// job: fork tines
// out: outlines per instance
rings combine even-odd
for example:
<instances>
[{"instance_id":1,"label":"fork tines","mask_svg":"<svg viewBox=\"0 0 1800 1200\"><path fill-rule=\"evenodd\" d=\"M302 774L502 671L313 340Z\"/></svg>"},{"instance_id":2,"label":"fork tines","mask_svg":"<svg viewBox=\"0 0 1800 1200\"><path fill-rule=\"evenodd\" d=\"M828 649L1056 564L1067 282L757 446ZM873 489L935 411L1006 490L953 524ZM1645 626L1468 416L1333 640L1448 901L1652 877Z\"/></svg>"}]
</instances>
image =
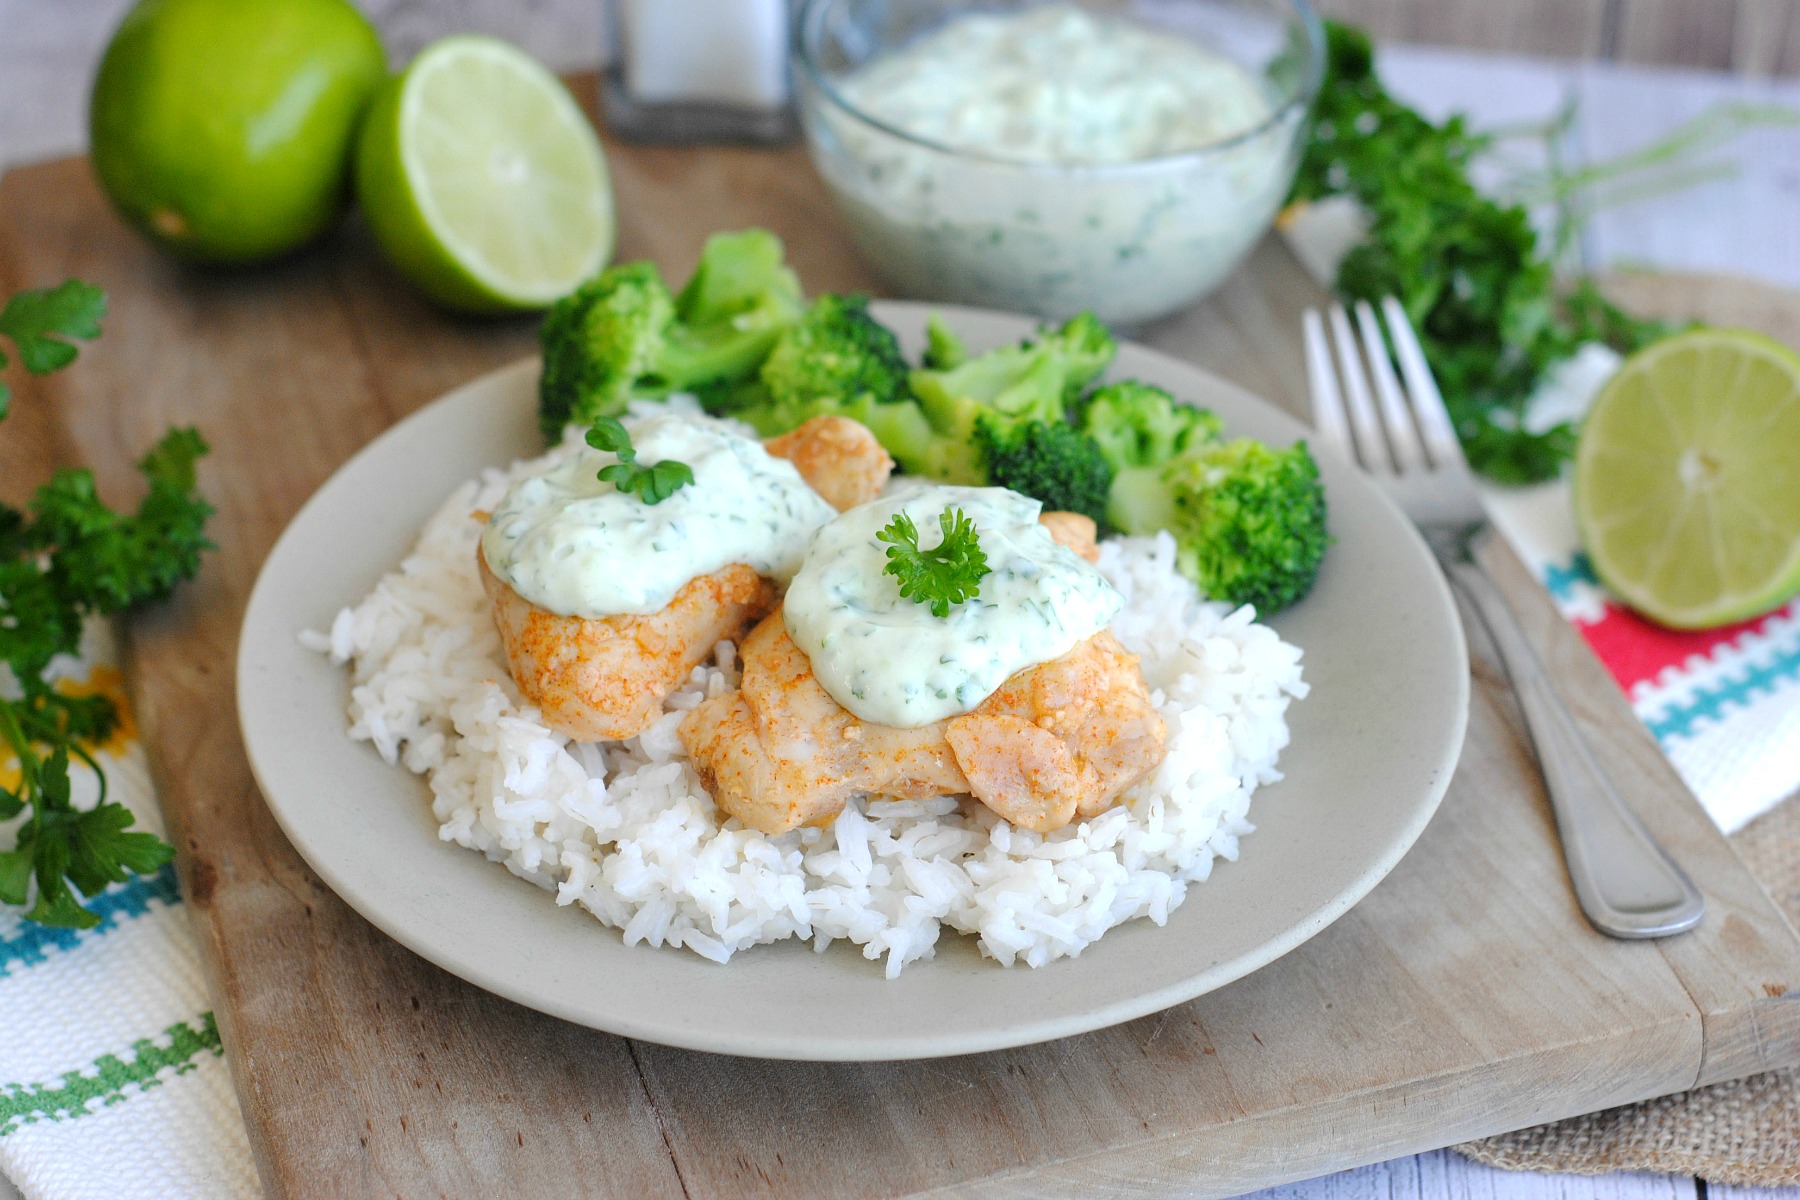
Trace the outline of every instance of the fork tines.
<instances>
[{"instance_id":1,"label":"fork tines","mask_svg":"<svg viewBox=\"0 0 1800 1200\"><path fill-rule=\"evenodd\" d=\"M1342 303L1334 303L1329 310L1336 369L1319 312L1308 309L1302 316L1310 387L1317 435L1373 474L1384 475L1447 469L1466 470L1460 446L1410 321L1398 301L1389 296L1381 302L1387 336L1368 301L1356 302L1354 327Z\"/></svg>"}]
</instances>

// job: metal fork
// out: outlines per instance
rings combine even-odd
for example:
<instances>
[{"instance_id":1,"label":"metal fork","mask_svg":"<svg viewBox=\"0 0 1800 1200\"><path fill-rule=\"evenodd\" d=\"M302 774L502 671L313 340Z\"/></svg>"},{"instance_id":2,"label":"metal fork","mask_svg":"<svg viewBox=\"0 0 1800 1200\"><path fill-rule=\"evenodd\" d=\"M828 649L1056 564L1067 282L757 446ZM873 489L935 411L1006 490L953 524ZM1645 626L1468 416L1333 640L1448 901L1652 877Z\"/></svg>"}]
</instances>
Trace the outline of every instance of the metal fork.
<instances>
[{"instance_id":1,"label":"metal fork","mask_svg":"<svg viewBox=\"0 0 1800 1200\"><path fill-rule=\"evenodd\" d=\"M1523 711L1550 798L1576 896L1589 921L1603 933L1629 940L1662 937L1690 930L1702 919L1704 904L1699 892L1627 805L1590 751L1505 599L1472 551L1480 538L1492 536L1486 514L1432 375L1404 309L1391 297L1382 301L1392 359L1373 308L1366 301L1356 304L1356 330L1341 304L1328 313L1335 346L1336 372L1320 313L1309 309L1302 320L1317 437L1362 466L1420 528L1450 582L1489 629Z\"/></svg>"}]
</instances>

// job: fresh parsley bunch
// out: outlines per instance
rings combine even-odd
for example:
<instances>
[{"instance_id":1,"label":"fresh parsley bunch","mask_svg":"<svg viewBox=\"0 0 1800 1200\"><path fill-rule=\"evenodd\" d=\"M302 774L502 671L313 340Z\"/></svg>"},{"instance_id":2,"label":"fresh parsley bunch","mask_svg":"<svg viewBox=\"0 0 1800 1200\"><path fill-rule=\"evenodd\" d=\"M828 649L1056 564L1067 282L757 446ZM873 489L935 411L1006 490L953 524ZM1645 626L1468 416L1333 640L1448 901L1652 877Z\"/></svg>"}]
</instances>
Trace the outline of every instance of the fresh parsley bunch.
<instances>
[{"instance_id":1,"label":"fresh parsley bunch","mask_svg":"<svg viewBox=\"0 0 1800 1200\"><path fill-rule=\"evenodd\" d=\"M951 506L939 513L941 542L931 549L920 549L917 526L906 512L899 513L875 537L888 545L884 573L896 577L901 597L929 605L934 617L948 618L950 607L978 596L980 581L990 572L974 521L961 509Z\"/></svg>"},{"instance_id":2,"label":"fresh parsley bunch","mask_svg":"<svg viewBox=\"0 0 1800 1200\"><path fill-rule=\"evenodd\" d=\"M1663 323L1636 319L1611 304L1585 279L1564 297L1523 205L1503 205L1481 194L1469 179L1469 165L1491 140L1469 131L1460 115L1436 125L1388 94L1374 73L1372 43L1359 29L1327 21L1328 64L1291 198L1306 201L1345 193L1355 198L1371 220L1368 235L1340 263L1336 289L1349 300L1397 296L1416 328L1472 467L1493 478L1514 484L1553 478L1573 453L1577 430L1567 422L1537 433L1524 427L1525 403L1545 371L1593 339L1626 353L1670 331Z\"/></svg>"},{"instance_id":3,"label":"fresh parsley bunch","mask_svg":"<svg viewBox=\"0 0 1800 1200\"><path fill-rule=\"evenodd\" d=\"M116 513L98 498L91 471L60 469L19 509L0 503L0 679L0 750L17 759L17 787L0 787L0 821L26 815L11 851L0 851L0 903L25 905L36 882L36 900L26 916L45 925L88 929L100 920L80 902L111 883L158 867L171 857L172 849L149 833L129 830L134 818L126 807L106 799L105 776L86 747L110 735L119 716L106 696L66 696L45 676L54 657L77 654L84 620L166 597L176 583L197 573L201 552L213 547L202 531L212 508L195 493L196 462L208 449L193 429L172 429L139 464L149 489L134 515ZM67 366L77 355L76 341L97 337L106 305L102 291L75 279L55 287L18 293L0 311L0 334L11 340L25 369L41 375ZM100 780L99 804L83 812L71 800L70 760L85 762ZM0 381L0 419L4 418L11 392Z\"/></svg>"}]
</instances>

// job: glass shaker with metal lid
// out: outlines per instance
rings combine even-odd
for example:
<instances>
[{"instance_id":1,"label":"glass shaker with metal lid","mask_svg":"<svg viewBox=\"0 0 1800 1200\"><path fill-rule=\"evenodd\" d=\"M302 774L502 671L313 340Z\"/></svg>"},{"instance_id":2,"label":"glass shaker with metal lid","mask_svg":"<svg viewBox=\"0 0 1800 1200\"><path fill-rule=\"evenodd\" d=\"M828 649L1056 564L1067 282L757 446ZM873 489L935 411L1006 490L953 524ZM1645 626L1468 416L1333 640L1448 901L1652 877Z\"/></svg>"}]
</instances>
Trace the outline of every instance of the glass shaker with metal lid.
<instances>
[{"instance_id":1,"label":"glass shaker with metal lid","mask_svg":"<svg viewBox=\"0 0 1800 1200\"><path fill-rule=\"evenodd\" d=\"M608 128L624 138L648 142L782 142L796 135L788 71L789 0L605 0L612 60L603 77L602 94Z\"/></svg>"}]
</instances>

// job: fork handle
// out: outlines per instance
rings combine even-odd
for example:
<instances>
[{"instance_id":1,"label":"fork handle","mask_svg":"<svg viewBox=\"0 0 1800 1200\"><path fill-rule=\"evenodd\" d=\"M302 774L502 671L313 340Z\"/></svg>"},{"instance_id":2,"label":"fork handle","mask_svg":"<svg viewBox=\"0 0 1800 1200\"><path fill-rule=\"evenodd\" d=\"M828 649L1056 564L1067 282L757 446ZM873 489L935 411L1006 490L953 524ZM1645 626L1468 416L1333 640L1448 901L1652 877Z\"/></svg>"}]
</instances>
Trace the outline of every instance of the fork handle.
<instances>
[{"instance_id":1,"label":"fork handle","mask_svg":"<svg viewBox=\"0 0 1800 1200\"><path fill-rule=\"evenodd\" d=\"M1704 914L1704 900L1686 874L1674 863L1622 797L1594 757L1498 586L1481 565L1468 557L1444 555L1443 564L1450 581L1464 595L1489 629L1521 706L1543 774L1578 902L1590 922L1603 933L1622 939L1656 938L1684 932L1696 926Z\"/></svg>"}]
</instances>

